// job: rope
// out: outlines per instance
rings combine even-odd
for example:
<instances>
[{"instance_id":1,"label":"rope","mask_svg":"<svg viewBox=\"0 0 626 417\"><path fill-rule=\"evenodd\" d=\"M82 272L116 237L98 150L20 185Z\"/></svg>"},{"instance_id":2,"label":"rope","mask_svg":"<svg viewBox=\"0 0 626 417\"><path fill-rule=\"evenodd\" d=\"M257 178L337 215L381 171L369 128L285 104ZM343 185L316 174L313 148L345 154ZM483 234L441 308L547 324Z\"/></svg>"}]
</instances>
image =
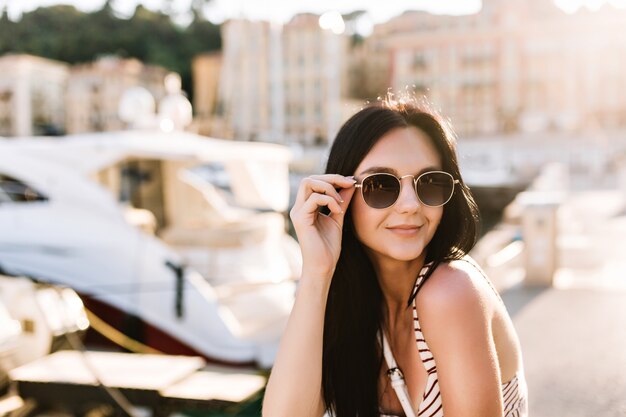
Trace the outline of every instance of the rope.
<instances>
[{"instance_id":1,"label":"rope","mask_svg":"<svg viewBox=\"0 0 626 417\"><path fill-rule=\"evenodd\" d=\"M133 353L158 354L162 354L164 353L155 349L129 337L110 325L86 308L85 309L86 314L92 328L107 339L119 346Z\"/></svg>"}]
</instances>

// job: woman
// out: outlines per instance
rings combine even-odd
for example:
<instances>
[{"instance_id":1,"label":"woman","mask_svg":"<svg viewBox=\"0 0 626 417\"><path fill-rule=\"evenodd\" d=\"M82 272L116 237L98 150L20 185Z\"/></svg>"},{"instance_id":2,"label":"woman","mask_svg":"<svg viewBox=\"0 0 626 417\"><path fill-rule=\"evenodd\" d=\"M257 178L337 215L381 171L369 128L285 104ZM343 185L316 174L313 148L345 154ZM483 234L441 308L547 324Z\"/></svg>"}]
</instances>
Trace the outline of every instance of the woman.
<instances>
[{"instance_id":1,"label":"woman","mask_svg":"<svg viewBox=\"0 0 626 417\"><path fill-rule=\"evenodd\" d=\"M453 136L448 128L434 113L421 109L412 100L400 102L386 101L363 108L342 126L331 149L325 174L303 179L291 215L303 254L303 268L296 300L266 389L263 416L322 416L326 412L337 417L393 416L526 416L526 389L519 343L508 313L491 283L466 255L476 241L478 214L474 200L460 176ZM323 206L328 214L319 211Z\"/></svg>"}]
</instances>

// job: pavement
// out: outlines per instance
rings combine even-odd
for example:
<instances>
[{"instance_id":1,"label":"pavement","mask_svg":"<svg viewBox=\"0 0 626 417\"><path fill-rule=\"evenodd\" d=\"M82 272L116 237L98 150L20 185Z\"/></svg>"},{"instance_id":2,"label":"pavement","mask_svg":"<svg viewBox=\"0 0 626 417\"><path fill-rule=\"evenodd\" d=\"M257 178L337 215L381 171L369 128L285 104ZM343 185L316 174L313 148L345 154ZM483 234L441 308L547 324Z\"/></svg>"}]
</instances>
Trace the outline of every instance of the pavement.
<instances>
[{"instance_id":1,"label":"pavement","mask_svg":"<svg viewBox=\"0 0 626 417\"><path fill-rule=\"evenodd\" d=\"M533 287L525 286L523 255L509 268L500 268L491 278L499 289L519 335L529 390L529 416L534 417L626 417L626 255L626 191L581 191L570 195L559 210L558 265L551 286Z\"/></svg>"},{"instance_id":2,"label":"pavement","mask_svg":"<svg viewBox=\"0 0 626 417\"><path fill-rule=\"evenodd\" d=\"M626 290L617 290L578 288L561 289L555 288L527 288L519 286L503 292L502 297L511 315L521 343L529 394L529 416L534 417L609 417L626 416Z\"/></svg>"}]
</instances>

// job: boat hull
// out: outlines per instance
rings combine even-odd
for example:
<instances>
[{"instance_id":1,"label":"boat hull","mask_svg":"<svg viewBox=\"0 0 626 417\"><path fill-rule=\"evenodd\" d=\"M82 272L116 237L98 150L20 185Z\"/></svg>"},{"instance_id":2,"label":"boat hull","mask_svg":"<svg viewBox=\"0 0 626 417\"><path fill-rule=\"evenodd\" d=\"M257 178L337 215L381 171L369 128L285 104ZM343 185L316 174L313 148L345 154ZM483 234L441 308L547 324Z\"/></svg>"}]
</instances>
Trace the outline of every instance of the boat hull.
<instances>
[{"instance_id":1,"label":"boat hull","mask_svg":"<svg viewBox=\"0 0 626 417\"><path fill-rule=\"evenodd\" d=\"M210 356L154 326L135 315L123 311L115 307L87 295L80 294L86 308L90 313L106 323L103 329L92 324L85 337L85 344L89 347L95 347L126 351L136 353L155 353L154 351L166 354L175 355L198 356L203 357L208 363L232 366L251 367L255 365L255 361L228 361L215 357ZM126 341L131 345L135 342L140 342L135 346L122 346L113 340L110 327L124 335Z\"/></svg>"}]
</instances>

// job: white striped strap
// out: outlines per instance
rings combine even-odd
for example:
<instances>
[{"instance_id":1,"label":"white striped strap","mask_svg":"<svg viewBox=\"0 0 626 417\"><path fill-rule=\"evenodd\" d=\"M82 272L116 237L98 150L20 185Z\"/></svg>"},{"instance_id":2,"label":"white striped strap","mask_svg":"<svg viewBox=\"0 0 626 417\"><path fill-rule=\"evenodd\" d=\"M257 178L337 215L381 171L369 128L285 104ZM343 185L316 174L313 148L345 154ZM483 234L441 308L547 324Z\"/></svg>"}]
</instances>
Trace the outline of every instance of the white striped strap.
<instances>
[{"instance_id":1,"label":"white striped strap","mask_svg":"<svg viewBox=\"0 0 626 417\"><path fill-rule=\"evenodd\" d=\"M415 417L416 413L413 409L403 375L397 364L395 359L392 353L384 331L380 331L380 337L382 340L383 352L388 368L387 374L391 382L391 384L398 398L406 416L407 417Z\"/></svg>"}]
</instances>

